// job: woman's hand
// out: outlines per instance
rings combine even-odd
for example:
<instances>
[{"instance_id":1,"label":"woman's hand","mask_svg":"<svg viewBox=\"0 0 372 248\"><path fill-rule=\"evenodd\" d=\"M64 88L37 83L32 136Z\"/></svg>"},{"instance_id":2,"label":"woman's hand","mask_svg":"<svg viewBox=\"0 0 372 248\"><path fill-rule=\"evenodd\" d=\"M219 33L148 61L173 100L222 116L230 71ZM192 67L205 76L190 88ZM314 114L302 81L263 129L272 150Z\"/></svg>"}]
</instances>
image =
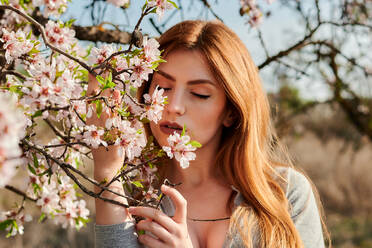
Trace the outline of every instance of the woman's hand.
<instances>
[{"instance_id":1,"label":"woman's hand","mask_svg":"<svg viewBox=\"0 0 372 248\"><path fill-rule=\"evenodd\" d=\"M115 177L122 166L124 161L124 157L118 155L118 146L108 146L107 148L103 147L99 147L96 149L92 148L92 153L94 161L94 179L99 182L105 181L108 182L114 177ZM96 224L105 225L121 223L129 219L127 212L123 211L123 207L106 202L105 202L97 198L95 199L96 215ZM93 125L104 128L106 120L110 117L111 113L102 112L100 118L97 117L95 104L91 104L94 110L92 116L86 120L88 125ZM100 91L99 84L93 75L89 74L87 96L92 96L97 94ZM127 204L127 200L109 192L105 191L101 196ZM113 97L116 100L120 101L120 92L111 91L111 89L106 89L101 94L101 96ZM109 186L110 189L124 195L124 191L120 182L116 181ZM101 191L100 187L95 187L95 192L97 193Z\"/></svg>"},{"instance_id":2,"label":"woman's hand","mask_svg":"<svg viewBox=\"0 0 372 248\"><path fill-rule=\"evenodd\" d=\"M148 247L153 248L177 247L178 248L193 248L187 227L187 203L183 196L175 189L162 184L161 190L163 194L169 196L175 205L176 208L174 217L169 217L159 210L147 207L133 207L129 208L129 212L133 215L141 216L147 219L141 220L137 225L137 229L151 232L152 236L148 234L143 234L139 236L139 241Z\"/></svg>"}]
</instances>

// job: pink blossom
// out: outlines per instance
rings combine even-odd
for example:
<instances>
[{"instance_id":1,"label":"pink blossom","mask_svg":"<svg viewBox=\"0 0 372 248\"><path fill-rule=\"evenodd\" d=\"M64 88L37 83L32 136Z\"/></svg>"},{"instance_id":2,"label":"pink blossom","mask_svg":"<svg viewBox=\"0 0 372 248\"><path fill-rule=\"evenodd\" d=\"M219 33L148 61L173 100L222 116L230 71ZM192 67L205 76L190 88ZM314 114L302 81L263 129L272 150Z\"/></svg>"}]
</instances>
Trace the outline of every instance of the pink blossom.
<instances>
[{"instance_id":1,"label":"pink blossom","mask_svg":"<svg viewBox=\"0 0 372 248\"><path fill-rule=\"evenodd\" d=\"M43 11L44 17L46 18L50 16L59 17L62 13L66 11L67 7L67 0L33 0L32 2L35 7L45 6L43 7L45 7Z\"/></svg>"},{"instance_id":2,"label":"pink blossom","mask_svg":"<svg viewBox=\"0 0 372 248\"><path fill-rule=\"evenodd\" d=\"M112 4L118 7L124 6L129 4L130 1L128 0L107 0L107 2Z\"/></svg>"},{"instance_id":3,"label":"pink blossom","mask_svg":"<svg viewBox=\"0 0 372 248\"><path fill-rule=\"evenodd\" d=\"M196 154L192 151L196 151L196 147L192 146L190 143L190 137L186 135L181 136L180 134L175 132L174 134L169 136L167 140L169 145L170 146L163 146L162 148L167 154L169 158L173 158L173 156L174 156L176 160L180 162L180 164L181 168L185 169L185 168L189 167L189 161L191 160L195 160Z\"/></svg>"},{"instance_id":4,"label":"pink blossom","mask_svg":"<svg viewBox=\"0 0 372 248\"><path fill-rule=\"evenodd\" d=\"M107 144L103 139L102 141L101 137L104 133L104 130L102 129L98 129L96 126L92 125L88 125L84 127L87 131L84 132L82 139L85 143L93 147L94 148L99 148L97 147L101 144L105 146L107 146Z\"/></svg>"},{"instance_id":5,"label":"pink blossom","mask_svg":"<svg viewBox=\"0 0 372 248\"><path fill-rule=\"evenodd\" d=\"M168 10L172 9L174 7L171 3L166 0L149 0L148 2L148 6L151 7L156 7L156 13L159 17L160 20L163 16L165 11Z\"/></svg>"},{"instance_id":6,"label":"pink blossom","mask_svg":"<svg viewBox=\"0 0 372 248\"><path fill-rule=\"evenodd\" d=\"M165 89L162 89L158 90L159 86L157 86L154 91L151 97L148 93L143 96L145 100L145 103L149 104L146 108L146 112L141 115L141 119L146 117L148 119L156 123L160 120L162 116L162 112L167 101L167 96L163 96L164 90Z\"/></svg>"},{"instance_id":7,"label":"pink blossom","mask_svg":"<svg viewBox=\"0 0 372 248\"><path fill-rule=\"evenodd\" d=\"M136 157L140 156L141 153L143 148L146 144L146 139L144 133L139 131L131 122L127 121L121 121L119 125L118 124L118 128L120 132L120 136L116 139L115 144L116 145L120 146L119 152L119 156L124 156L130 161L134 159Z\"/></svg>"},{"instance_id":8,"label":"pink blossom","mask_svg":"<svg viewBox=\"0 0 372 248\"><path fill-rule=\"evenodd\" d=\"M45 27L46 36L47 36L49 42L58 47L64 50L68 51L74 43L78 42L75 38L75 31L72 29L63 26L65 25L60 21L56 22L49 20Z\"/></svg>"},{"instance_id":9,"label":"pink blossom","mask_svg":"<svg viewBox=\"0 0 372 248\"><path fill-rule=\"evenodd\" d=\"M3 48L6 50L5 55L8 64L9 64L14 60L31 51L34 46L34 45L30 40L26 39L26 35L20 28L16 33L13 31L9 32L5 29L3 27L2 31L3 33L1 38L0 41L4 42Z\"/></svg>"},{"instance_id":10,"label":"pink blossom","mask_svg":"<svg viewBox=\"0 0 372 248\"><path fill-rule=\"evenodd\" d=\"M9 232L10 236L14 236L18 233L22 235L24 232L24 224L25 222L29 222L32 220L32 216L28 214L25 214L23 210L15 209L11 209L13 210L0 212L0 222L2 222L6 220L15 220L17 227L10 225L9 224L5 230Z\"/></svg>"},{"instance_id":11,"label":"pink blossom","mask_svg":"<svg viewBox=\"0 0 372 248\"><path fill-rule=\"evenodd\" d=\"M151 63L152 62L158 60L160 55L159 44L154 38L150 38L150 40L146 35L143 40L143 51L147 62Z\"/></svg>"},{"instance_id":12,"label":"pink blossom","mask_svg":"<svg viewBox=\"0 0 372 248\"><path fill-rule=\"evenodd\" d=\"M150 75L153 71L151 68L151 64L148 63L144 61L137 56L136 56L130 60L130 68L132 72L130 79L131 85L136 88L140 87L142 85L143 81L147 81L148 79L149 73Z\"/></svg>"},{"instance_id":13,"label":"pink blossom","mask_svg":"<svg viewBox=\"0 0 372 248\"><path fill-rule=\"evenodd\" d=\"M94 47L93 49L92 47L90 54L88 58L88 63L91 65L101 64L104 61L113 53L115 52L115 50L112 45L104 45L99 48Z\"/></svg>"}]
</instances>

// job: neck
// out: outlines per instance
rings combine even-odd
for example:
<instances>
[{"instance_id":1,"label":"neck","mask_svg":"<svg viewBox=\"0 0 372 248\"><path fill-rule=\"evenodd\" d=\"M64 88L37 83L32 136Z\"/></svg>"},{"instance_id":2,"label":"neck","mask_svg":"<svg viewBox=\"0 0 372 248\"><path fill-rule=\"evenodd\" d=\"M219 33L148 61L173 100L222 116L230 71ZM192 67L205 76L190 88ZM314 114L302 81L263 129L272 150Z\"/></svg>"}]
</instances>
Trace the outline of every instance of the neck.
<instances>
[{"instance_id":1,"label":"neck","mask_svg":"<svg viewBox=\"0 0 372 248\"><path fill-rule=\"evenodd\" d=\"M196 150L196 161L190 161L190 165L187 169L182 169L179 165L178 161L173 159L166 174L168 179L173 183L182 183L178 188L186 188L190 189L195 188L213 183L223 183L224 179L218 172L215 166L215 161L216 149L209 149L207 147Z\"/></svg>"}]
</instances>

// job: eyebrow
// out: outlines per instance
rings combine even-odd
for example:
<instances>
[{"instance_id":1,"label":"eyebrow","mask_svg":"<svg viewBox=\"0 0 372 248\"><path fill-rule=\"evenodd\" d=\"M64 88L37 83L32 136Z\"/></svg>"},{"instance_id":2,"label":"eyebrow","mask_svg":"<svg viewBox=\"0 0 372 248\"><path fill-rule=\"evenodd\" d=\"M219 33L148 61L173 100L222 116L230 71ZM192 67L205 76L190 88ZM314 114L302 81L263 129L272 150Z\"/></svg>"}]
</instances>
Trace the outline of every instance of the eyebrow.
<instances>
[{"instance_id":1,"label":"eyebrow","mask_svg":"<svg viewBox=\"0 0 372 248\"><path fill-rule=\"evenodd\" d=\"M216 83L210 80L206 79L197 79L195 80L191 80L187 82L189 85L202 84L210 84L214 86L216 86ZM157 73L168 79L172 81L176 81L176 79L171 75L165 72L158 69L156 72Z\"/></svg>"}]
</instances>

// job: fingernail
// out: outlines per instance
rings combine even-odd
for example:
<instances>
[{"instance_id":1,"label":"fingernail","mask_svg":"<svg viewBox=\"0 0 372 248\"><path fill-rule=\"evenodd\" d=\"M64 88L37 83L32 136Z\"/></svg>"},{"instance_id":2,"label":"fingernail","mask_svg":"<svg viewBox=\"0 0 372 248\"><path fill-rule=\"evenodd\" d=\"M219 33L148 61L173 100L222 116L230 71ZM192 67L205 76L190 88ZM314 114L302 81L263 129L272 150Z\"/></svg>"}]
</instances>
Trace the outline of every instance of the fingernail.
<instances>
[{"instance_id":1,"label":"fingernail","mask_svg":"<svg viewBox=\"0 0 372 248\"><path fill-rule=\"evenodd\" d=\"M131 214L135 212L135 208L133 207L129 207L128 210L129 214L130 212Z\"/></svg>"},{"instance_id":2,"label":"fingernail","mask_svg":"<svg viewBox=\"0 0 372 248\"><path fill-rule=\"evenodd\" d=\"M164 191L168 189L169 187L167 185L164 184L161 186L161 190Z\"/></svg>"}]
</instances>

